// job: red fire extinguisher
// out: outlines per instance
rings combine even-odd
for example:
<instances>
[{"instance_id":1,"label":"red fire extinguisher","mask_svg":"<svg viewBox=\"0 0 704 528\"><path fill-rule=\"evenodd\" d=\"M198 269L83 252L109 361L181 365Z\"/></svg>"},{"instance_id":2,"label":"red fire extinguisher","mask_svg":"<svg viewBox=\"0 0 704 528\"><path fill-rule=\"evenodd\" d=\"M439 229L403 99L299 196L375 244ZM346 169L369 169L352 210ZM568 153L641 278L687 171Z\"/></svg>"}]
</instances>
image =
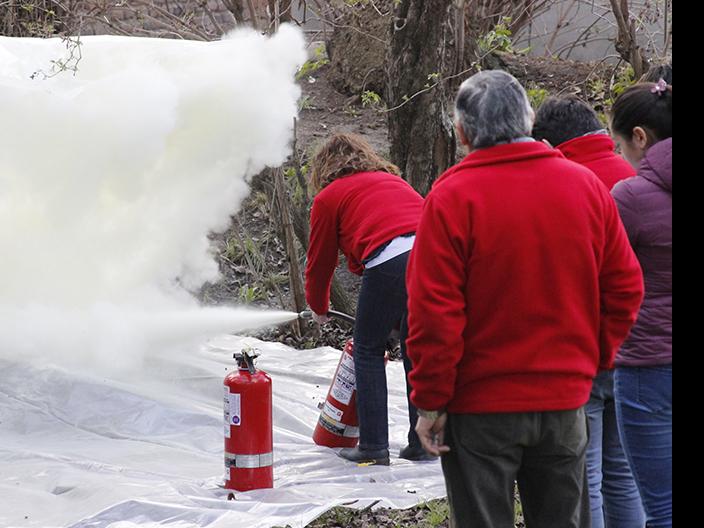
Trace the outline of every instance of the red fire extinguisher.
<instances>
[{"instance_id":1,"label":"red fire extinguisher","mask_svg":"<svg viewBox=\"0 0 704 528\"><path fill-rule=\"evenodd\" d=\"M256 489L273 488L273 432L272 409L272 379L264 372L255 368L254 361L258 355L252 350L244 350L234 355L238 365L238 370L228 374L224 381L225 457L225 487L243 492Z\"/></svg>"},{"instance_id":2,"label":"red fire extinguisher","mask_svg":"<svg viewBox=\"0 0 704 528\"><path fill-rule=\"evenodd\" d=\"M347 341L325 401L321 408L321 412L313 436L313 440L317 445L334 448L344 448L355 447L359 441L359 426L356 402L356 378L353 339ZM331 311L326 315L354 324L355 320L352 316L339 312ZM307 311L300 314L302 318L312 318L312 312ZM388 362L388 351L385 360Z\"/></svg>"},{"instance_id":3,"label":"red fire extinguisher","mask_svg":"<svg viewBox=\"0 0 704 528\"><path fill-rule=\"evenodd\" d=\"M334 377L326 399L323 405L313 436L313 440L317 445L329 447L355 447L359 440L359 432L356 402L356 378L353 351L353 340L348 340L342 354Z\"/></svg>"}]
</instances>

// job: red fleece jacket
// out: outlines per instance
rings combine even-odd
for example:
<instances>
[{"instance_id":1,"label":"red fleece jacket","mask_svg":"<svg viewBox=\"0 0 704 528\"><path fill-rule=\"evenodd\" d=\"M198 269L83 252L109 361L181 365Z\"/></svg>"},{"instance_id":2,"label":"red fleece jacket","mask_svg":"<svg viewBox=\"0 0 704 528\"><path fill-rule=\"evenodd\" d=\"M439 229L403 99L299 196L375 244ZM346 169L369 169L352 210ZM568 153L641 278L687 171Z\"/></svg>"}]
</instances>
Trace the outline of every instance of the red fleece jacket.
<instances>
[{"instance_id":1,"label":"red fleece jacket","mask_svg":"<svg viewBox=\"0 0 704 528\"><path fill-rule=\"evenodd\" d=\"M491 413L547 411L575 409L586 404L597 369L611 367L617 351L635 321L643 295L643 277L610 194L590 170L564 159L561 153L540 143L515 143L474 152L440 178L426 200L408 270L409 314L408 354L415 365L410 376L415 406L428 410L448 409L451 413Z\"/></svg>"},{"instance_id":2,"label":"red fleece jacket","mask_svg":"<svg viewBox=\"0 0 704 528\"><path fill-rule=\"evenodd\" d=\"M311 213L311 228L306 271L306 296L309 306L315 313L324 314L329 310L330 288L340 249L345 255L351 272L361 275L364 269L363 261L382 245L401 235L415 233L422 209L423 198L401 177L382 172L366 172L349 176L336 180L322 190L315 198Z\"/></svg>"},{"instance_id":3,"label":"red fleece jacket","mask_svg":"<svg viewBox=\"0 0 704 528\"><path fill-rule=\"evenodd\" d=\"M557 148L570 160L585 166L595 173L600 180L611 190L620 181L636 175L636 170L623 158L615 152L615 143L607 134L595 134L593 135L579 137L561 144Z\"/></svg>"}]
</instances>

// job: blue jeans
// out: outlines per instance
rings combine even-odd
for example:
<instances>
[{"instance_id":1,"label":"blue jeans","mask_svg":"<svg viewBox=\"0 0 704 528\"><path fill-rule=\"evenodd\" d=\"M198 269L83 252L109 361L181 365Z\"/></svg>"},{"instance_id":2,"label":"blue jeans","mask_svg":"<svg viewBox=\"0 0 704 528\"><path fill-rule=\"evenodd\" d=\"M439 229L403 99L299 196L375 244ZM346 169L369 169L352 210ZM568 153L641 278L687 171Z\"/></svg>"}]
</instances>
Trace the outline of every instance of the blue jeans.
<instances>
[{"instance_id":1,"label":"blue jeans","mask_svg":"<svg viewBox=\"0 0 704 528\"><path fill-rule=\"evenodd\" d=\"M637 484L645 511L649 528L672 528L672 364L664 366L633 368L621 366L615 370L615 392L617 420L624 448Z\"/></svg>"},{"instance_id":2,"label":"blue jeans","mask_svg":"<svg viewBox=\"0 0 704 528\"><path fill-rule=\"evenodd\" d=\"M411 369L411 363L406 354L407 322L407 296L405 280L408 252L380 265L364 271L359 297L354 335L354 350L357 390L357 404L360 432L360 448L372 450L385 449L389 448L388 429L388 395L385 362L384 357L389 336L396 326L400 324L401 336L401 347L406 373L406 380ZM408 438L410 444L419 446L420 442L416 433L417 411L408 399L410 428ZM408 396L411 390L410 384L406 381Z\"/></svg>"},{"instance_id":3,"label":"blue jeans","mask_svg":"<svg viewBox=\"0 0 704 528\"><path fill-rule=\"evenodd\" d=\"M589 442L587 450L587 466L592 523L592 528L643 528L645 524L645 516L638 491L619 437L615 411L613 371L599 373L594 382L590 399L586 406L586 410L589 428Z\"/></svg>"}]
</instances>

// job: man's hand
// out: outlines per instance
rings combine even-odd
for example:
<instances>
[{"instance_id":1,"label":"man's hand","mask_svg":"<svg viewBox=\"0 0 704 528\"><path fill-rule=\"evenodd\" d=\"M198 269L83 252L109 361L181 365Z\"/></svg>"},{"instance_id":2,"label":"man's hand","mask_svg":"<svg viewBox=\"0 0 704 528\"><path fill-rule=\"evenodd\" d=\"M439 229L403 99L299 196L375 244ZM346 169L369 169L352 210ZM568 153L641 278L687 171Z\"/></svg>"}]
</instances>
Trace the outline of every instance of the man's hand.
<instances>
[{"instance_id":1,"label":"man's hand","mask_svg":"<svg viewBox=\"0 0 704 528\"><path fill-rule=\"evenodd\" d=\"M439 456L450 451L450 448L444 444L444 434L447 421L447 413L442 413L435 420L421 416L419 416L416 429L423 447L428 453L435 456Z\"/></svg>"},{"instance_id":2,"label":"man's hand","mask_svg":"<svg viewBox=\"0 0 704 528\"><path fill-rule=\"evenodd\" d=\"M324 315L313 313L313 319L317 324L322 325L330 321L330 316L329 318L326 314Z\"/></svg>"}]
</instances>

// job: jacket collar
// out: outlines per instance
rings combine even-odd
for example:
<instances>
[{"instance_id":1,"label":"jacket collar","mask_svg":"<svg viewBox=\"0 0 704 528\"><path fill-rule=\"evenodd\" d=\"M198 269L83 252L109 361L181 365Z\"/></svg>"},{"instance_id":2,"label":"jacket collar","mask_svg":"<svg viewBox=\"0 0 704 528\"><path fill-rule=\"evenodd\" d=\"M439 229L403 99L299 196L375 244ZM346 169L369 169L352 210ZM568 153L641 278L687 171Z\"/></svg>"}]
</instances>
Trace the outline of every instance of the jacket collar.
<instances>
[{"instance_id":1,"label":"jacket collar","mask_svg":"<svg viewBox=\"0 0 704 528\"><path fill-rule=\"evenodd\" d=\"M588 161L610 156L615 155L615 144L612 138L606 134L593 134L591 135L581 136L561 144L557 148L570 160Z\"/></svg>"},{"instance_id":2,"label":"jacket collar","mask_svg":"<svg viewBox=\"0 0 704 528\"><path fill-rule=\"evenodd\" d=\"M551 148L541 142L534 142L518 142L499 145L484 149L477 150L469 154L463 161L451 168L438 179L434 185L436 185L460 171L488 166L545 158L565 158L559 150Z\"/></svg>"}]
</instances>

